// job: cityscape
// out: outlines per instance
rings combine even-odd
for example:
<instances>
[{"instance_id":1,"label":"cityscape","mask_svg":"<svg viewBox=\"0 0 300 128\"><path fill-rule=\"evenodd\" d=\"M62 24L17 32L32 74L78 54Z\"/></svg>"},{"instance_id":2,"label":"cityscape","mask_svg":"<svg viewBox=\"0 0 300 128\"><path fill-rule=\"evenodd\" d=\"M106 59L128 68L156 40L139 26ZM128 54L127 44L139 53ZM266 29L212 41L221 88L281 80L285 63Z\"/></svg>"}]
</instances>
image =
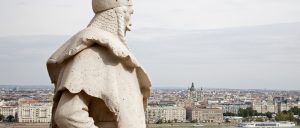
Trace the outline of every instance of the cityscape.
<instances>
[{"instance_id":1,"label":"cityscape","mask_svg":"<svg viewBox=\"0 0 300 128\"><path fill-rule=\"evenodd\" d=\"M172 127L177 126L181 127L190 126L237 126L243 122L249 122L253 121L257 122L272 121L280 121L299 122L300 109L300 91L291 90L241 89L228 89L206 88L201 88L201 86L191 83L186 85L186 89L164 89L154 88L148 101L147 111L145 112L146 122L149 127L156 127L160 126L165 127L171 126ZM0 100L0 117L1 123L0 127L6 127L11 126L18 127L47 127L51 121L52 100L54 95L52 86L18 86L9 85L5 86L0 86L1 93Z\"/></svg>"},{"instance_id":2,"label":"cityscape","mask_svg":"<svg viewBox=\"0 0 300 128\"><path fill-rule=\"evenodd\" d=\"M228 0L224 1L216 0L189 0L185 1L173 0L80 0L73 1L61 0L42 1L38 0L1 0L0 5L0 109L0 128L67 128L71 127L88 128L195 128L227 128L248 127L265 128L286 127L300 128L300 7L300 0Z\"/></svg>"}]
</instances>

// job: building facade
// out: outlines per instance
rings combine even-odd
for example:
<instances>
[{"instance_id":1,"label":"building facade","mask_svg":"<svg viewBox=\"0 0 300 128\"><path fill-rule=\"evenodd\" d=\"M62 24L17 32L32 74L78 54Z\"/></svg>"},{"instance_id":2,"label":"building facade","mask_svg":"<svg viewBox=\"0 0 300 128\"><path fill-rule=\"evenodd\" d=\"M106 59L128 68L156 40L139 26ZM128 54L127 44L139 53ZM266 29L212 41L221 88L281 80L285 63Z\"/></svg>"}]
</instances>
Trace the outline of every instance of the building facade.
<instances>
[{"instance_id":1,"label":"building facade","mask_svg":"<svg viewBox=\"0 0 300 128\"><path fill-rule=\"evenodd\" d=\"M146 113L146 119L147 123L156 123L160 121L165 122L185 122L186 120L186 112L185 108L181 107L171 106L148 106Z\"/></svg>"},{"instance_id":2,"label":"building facade","mask_svg":"<svg viewBox=\"0 0 300 128\"><path fill-rule=\"evenodd\" d=\"M190 88L188 88L188 99L192 101L203 101L204 99L203 89L201 87L200 91L197 91L193 82Z\"/></svg>"},{"instance_id":3,"label":"building facade","mask_svg":"<svg viewBox=\"0 0 300 128\"><path fill-rule=\"evenodd\" d=\"M11 106L1 106L0 109L0 114L4 116L5 118L9 116L10 115L14 116L15 118L17 111L17 107Z\"/></svg>"},{"instance_id":4,"label":"building facade","mask_svg":"<svg viewBox=\"0 0 300 128\"><path fill-rule=\"evenodd\" d=\"M265 112L277 113L277 107L275 103L273 102L262 101L258 102L256 101L252 103L251 107L259 113L267 113Z\"/></svg>"},{"instance_id":5,"label":"building facade","mask_svg":"<svg viewBox=\"0 0 300 128\"><path fill-rule=\"evenodd\" d=\"M17 118L19 123L47 123L51 121L51 119L52 103L46 102L47 103L37 102L32 102L34 101L27 102L21 101L23 102L19 102Z\"/></svg>"},{"instance_id":6,"label":"building facade","mask_svg":"<svg viewBox=\"0 0 300 128\"><path fill-rule=\"evenodd\" d=\"M224 113L231 113L238 114L239 109L245 109L249 107L251 107L251 106L250 104L240 103L224 103L222 104L221 104L223 112Z\"/></svg>"},{"instance_id":7,"label":"building facade","mask_svg":"<svg viewBox=\"0 0 300 128\"><path fill-rule=\"evenodd\" d=\"M222 109L216 108L189 108L188 110L187 108L188 120L190 121L194 121L204 123L215 123L215 122L219 123L223 122L223 113Z\"/></svg>"},{"instance_id":8,"label":"building facade","mask_svg":"<svg viewBox=\"0 0 300 128\"><path fill-rule=\"evenodd\" d=\"M285 101L283 102L278 102L276 106L277 106L277 110L278 112L287 111L294 107L298 107L299 108L300 107L299 102L293 102Z\"/></svg>"}]
</instances>

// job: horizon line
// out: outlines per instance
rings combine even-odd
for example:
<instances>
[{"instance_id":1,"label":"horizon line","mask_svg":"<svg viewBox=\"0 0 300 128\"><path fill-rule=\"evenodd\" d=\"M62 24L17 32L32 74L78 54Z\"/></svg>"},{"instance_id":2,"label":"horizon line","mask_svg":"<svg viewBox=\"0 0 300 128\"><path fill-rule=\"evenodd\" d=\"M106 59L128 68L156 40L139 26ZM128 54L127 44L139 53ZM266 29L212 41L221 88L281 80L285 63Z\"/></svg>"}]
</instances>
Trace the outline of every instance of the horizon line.
<instances>
[{"instance_id":1,"label":"horizon line","mask_svg":"<svg viewBox=\"0 0 300 128\"><path fill-rule=\"evenodd\" d=\"M208 87L201 87L199 88L208 89L219 89L234 90L258 90L273 91L300 91L300 90L284 89L273 89L263 88L265 89L257 88L246 88L248 89L242 88L226 88L222 87L224 88ZM2 86L20 86L27 87L25 86L29 87L27 86L43 87L51 86L54 87L54 85L48 84L49 85L45 84L32 84L34 85L26 84L22 84L24 85L18 84L0 84L0 88ZM178 89L188 90L186 89L190 87L188 85L187 88L175 86L176 87L162 87L164 86L156 87L158 86L154 87L152 85L152 90L155 89L169 89L180 90ZM198 88L197 90L199 90Z\"/></svg>"}]
</instances>

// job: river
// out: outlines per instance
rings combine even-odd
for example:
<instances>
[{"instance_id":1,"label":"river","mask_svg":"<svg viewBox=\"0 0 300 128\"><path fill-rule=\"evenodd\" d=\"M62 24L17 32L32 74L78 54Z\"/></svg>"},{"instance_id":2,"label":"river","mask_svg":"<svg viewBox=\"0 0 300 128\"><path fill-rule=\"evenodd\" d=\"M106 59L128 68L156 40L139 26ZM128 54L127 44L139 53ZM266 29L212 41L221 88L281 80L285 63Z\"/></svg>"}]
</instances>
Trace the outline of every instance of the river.
<instances>
[{"instance_id":1,"label":"river","mask_svg":"<svg viewBox=\"0 0 300 128\"><path fill-rule=\"evenodd\" d=\"M149 124L148 123L147 128L238 128L237 126L229 125L205 125L204 123L204 126L193 126L196 124L172 124L174 125L168 124ZM294 126L296 127L292 127L295 128L300 128L300 126Z\"/></svg>"}]
</instances>

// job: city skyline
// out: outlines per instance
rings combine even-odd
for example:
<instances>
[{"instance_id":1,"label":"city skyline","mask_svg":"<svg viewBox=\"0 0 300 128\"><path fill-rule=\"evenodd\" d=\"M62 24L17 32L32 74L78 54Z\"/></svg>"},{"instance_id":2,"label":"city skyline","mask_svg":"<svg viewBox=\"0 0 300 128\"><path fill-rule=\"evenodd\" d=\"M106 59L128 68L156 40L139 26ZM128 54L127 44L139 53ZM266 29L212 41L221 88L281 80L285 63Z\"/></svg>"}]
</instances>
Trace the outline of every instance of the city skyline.
<instances>
[{"instance_id":1,"label":"city skyline","mask_svg":"<svg viewBox=\"0 0 300 128\"><path fill-rule=\"evenodd\" d=\"M178 87L184 88L195 82L196 86L208 88L267 89L277 89L300 90L298 75L300 77L300 14L299 1L293 0L288 1L276 0L268 0L264 1L256 0L246 0L242 2L237 0L221 1L188 1L183 5L178 1L149 1L142 0L134 2L133 31L128 33L129 46L149 73L155 87L169 88ZM73 34L87 25L93 16L91 8L91 1L78 0L74 1L67 0L63 1L37 1L13 0L13 1L0 1L0 20L2 21L0 33L0 84L8 85L12 84L23 85L50 85L45 63L49 56ZM172 2L173 6L168 6Z\"/></svg>"},{"instance_id":2,"label":"city skyline","mask_svg":"<svg viewBox=\"0 0 300 128\"><path fill-rule=\"evenodd\" d=\"M243 89L239 88L225 88L227 87L222 88L218 88L206 87L199 85L195 85L195 89L198 91L202 89L203 90L228 90L251 91L284 91L299 92L300 90L296 89L277 89L259 88L247 88ZM6 85L0 85L0 88L5 89L9 89L13 90L18 89L25 89L29 90L40 89L54 89L54 86L50 84L46 85L20 85L8 84ZM191 85L192 84L188 84L186 85L182 85L169 87L165 86L156 86L152 87L152 90L189 90Z\"/></svg>"},{"instance_id":3,"label":"city skyline","mask_svg":"<svg viewBox=\"0 0 300 128\"><path fill-rule=\"evenodd\" d=\"M279 122L288 119L292 124L298 122L299 125L299 109L300 103L299 98L299 91L260 90L248 90L216 89L195 89L193 83L189 89L180 90L172 89L168 90L164 89L153 89L149 98L146 112L145 113L146 121L148 126L153 126L169 124L173 124L192 127L195 123L200 123L205 126L213 126L220 127L220 125L232 126L233 127L246 121L257 121L261 120L268 121L277 121ZM51 119L51 112L53 95L53 87L43 88L40 86L35 86L28 87L20 86L16 87L0 85L1 93L2 93L0 103L0 114L2 122L0 126L8 126L6 122L10 122L9 127L20 126L19 123L26 123L27 127L31 126L48 127ZM281 118L283 114L288 114L294 118L286 117Z\"/></svg>"}]
</instances>

